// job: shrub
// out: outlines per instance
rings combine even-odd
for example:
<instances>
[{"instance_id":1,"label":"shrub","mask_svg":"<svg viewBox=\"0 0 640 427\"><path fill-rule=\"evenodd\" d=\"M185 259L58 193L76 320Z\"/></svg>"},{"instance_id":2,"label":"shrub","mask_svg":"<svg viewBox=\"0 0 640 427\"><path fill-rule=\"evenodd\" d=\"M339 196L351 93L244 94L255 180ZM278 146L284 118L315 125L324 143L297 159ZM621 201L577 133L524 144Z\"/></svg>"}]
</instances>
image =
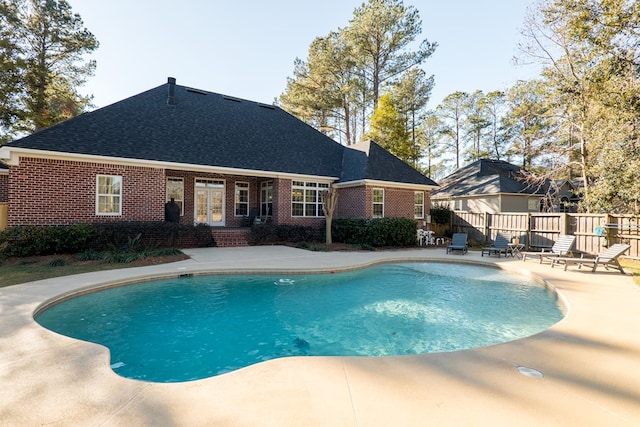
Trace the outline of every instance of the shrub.
<instances>
[{"instance_id":1,"label":"shrub","mask_svg":"<svg viewBox=\"0 0 640 427\"><path fill-rule=\"evenodd\" d=\"M62 253L72 253L85 248L96 238L95 231L90 224L75 224L64 226L20 226L7 228L0 233L0 251L7 256L25 256L44 255Z\"/></svg>"},{"instance_id":2,"label":"shrub","mask_svg":"<svg viewBox=\"0 0 640 427\"><path fill-rule=\"evenodd\" d=\"M366 232L369 220L365 218L342 218L340 219L333 219L332 224L332 236L334 241L350 244L362 244L366 239Z\"/></svg>"},{"instance_id":3,"label":"shrub","mask_svg":"<svg viewBox=\"0 0 640 427\"><path fill-rule=\"evenodd\" d=\"M55 267L64 266L67 264L65 260L60 258L55 258L57 259L52 259L48 264L49 267Z\"/></svg>"},{"instance_id":4,"label":"shrub","mask_svg":"<svg viewBox=\"0 0 640 427\"><path fill-rule=\"evenodd\" d=\"M104 254L104 260L110 263L129 263L151 256L168 256L183 253L179 250L174 248L148 249L141 249L137 247L135 242L131 241L128 245L121 247L114 247Z\"/></svg>"},{"instance_id":5,"label":"shrub","mask_svg":"<svg viewBox=\"0 0 640 427\"><path fill-rule=\"evenodd\" d=\"M431 207L430 212L431 217L431 221L436 224L445 224L447 225L451 223L451 219L453 214L453 212L448 205L442 205L438 204Z\"/></svg>"},{"instance_id":6,"label":"shrub","mask_svg":"<svg viewBox=\"0 0 640 427\"><path fill-rule=\"evenodd\" d=\"M87 249L83 251L76 254L75 258L80 261L90 261L99 260L103 259L104 255L102 252L99 252L92 249Z\"/></svg>"},{"instance_id":7,"label":"shrub","mask_svg":"<svg viewBox=\"0 0 640 427\"><path fill-rule=\"evenodd\" d=\"M362 243L367 243L375 247L386 246L415 246L416 242L416 223L412 220L404 218L377 218L371 220L367 229L366 240Z\"/></svg>"},{"instance_id":8,"label":"shrub","mask_svg":"<svg viewBox=\"0 0 640 427\"><path fill-rule=\"evenodd\" d=\"M334 219L332 226L332 232L335 241L363 246L379 247L384 246L414 246L416 243L416 225L415 221L405 218L382 218L366 219L360 218L358 219Z\"/></svg>"},{"instance_id":9,"label":"shrub","mask_svg":"<svg viewBox=\"0 0 640 427\"><path fill-rule=\"evenodd\" d=\"M316 227L291 225L260 224L252 226L251 233L251 239L252 243L257 245L264 244L270 244L284 242L316 242L324 240L324 229Z\"/></svg>"},{"instance_id":10,"label":"shrub","mask_svg":"<svg viewBox=\"0 0 640 427\"><path fill-rule=\"evenodd\" d=\"M80 224L57 226L18 226L8 228L0 232L0 256L16 256L20 257L66 253L82 253L90 250L95 252L106 251L131 252L178 246L183 247L200 247L215 246L210 227L206 224L188 225L164 222L111 222L113 223Z\"/></svg>"},{"instance_id":11,"label":"shrub","mask_svg":"<svg viewBox=\"0 0 640 427\"><path fill-rule=\"evenodd\" d=\"M190 228L195 240L195 247L212 247L216 246L211 230L211 227L207 224L200 223L193 226L186 226ZM183 247L188 247L188 245L180 245Z\"/></svg>"},{"instance_id":12,"label":"shrub","mask_svg":"<svg viewBox=\"0 0 640 427\"><path fill-rule=\"evenodd\" d=\"M112 250L110 250L105 253L104 260L109 263L130 263L135 261L146 257L146 252L131 252L125 251L119 248L115 248Z\"/></svg>"},{"instance_id":13,"label":"shrub","mask_svg":"<svg viewBox=\"0 0 640 427\"><path fill-rule=\"evenodd\" d=\"M149 256L170 256L182 254L182 253L183 252L178 249L174 248L160 248L162 249L157 249L152 251L147 255Z\"/></svg>"}]
</instances>

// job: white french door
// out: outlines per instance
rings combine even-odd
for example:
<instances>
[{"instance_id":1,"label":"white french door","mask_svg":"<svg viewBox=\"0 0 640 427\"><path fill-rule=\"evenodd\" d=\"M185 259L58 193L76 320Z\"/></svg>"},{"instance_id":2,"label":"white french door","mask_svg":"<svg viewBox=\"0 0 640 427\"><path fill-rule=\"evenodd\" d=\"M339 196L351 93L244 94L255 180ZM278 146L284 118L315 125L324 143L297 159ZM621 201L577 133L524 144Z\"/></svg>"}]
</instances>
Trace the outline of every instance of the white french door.
<instances>
[{"instance_id":1,"label":"white french door","mask_svg":"<svg viewBox=\"0 0 640 427\"><path fill-rule=\"evenodd\" d=\"M197 179L195 191L195 219L196 223L205 223L214 226L224 226L225 222L225 202L225 194L224 181Z\"/></svg>"}]
</instances>

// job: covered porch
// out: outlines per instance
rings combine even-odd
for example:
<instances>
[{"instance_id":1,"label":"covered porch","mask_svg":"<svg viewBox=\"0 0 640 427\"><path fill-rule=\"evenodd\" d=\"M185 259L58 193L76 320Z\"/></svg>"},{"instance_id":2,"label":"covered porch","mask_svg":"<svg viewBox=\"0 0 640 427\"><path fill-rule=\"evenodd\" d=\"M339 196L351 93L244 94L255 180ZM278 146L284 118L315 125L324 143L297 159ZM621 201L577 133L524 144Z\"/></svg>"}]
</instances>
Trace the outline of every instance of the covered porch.
<instances>
[{"instance_id":1,"label":"covered porch","mask_svg":"<svg viewBox=\"0 0 640 427\"><path fill-rule=\"evenodd\" d=\"M218 246L248 246L250 242L251 225L269 223L321 227L324 223L324 215L322 209L322 194L329 186L330 182L300 181L286 177L266 177L197 172L177 170L165 170L166 190L166 202L173 200L180 208L179 222L185 224L206 224L212 227L212 233Z\"/></svg>"}]
</instances>

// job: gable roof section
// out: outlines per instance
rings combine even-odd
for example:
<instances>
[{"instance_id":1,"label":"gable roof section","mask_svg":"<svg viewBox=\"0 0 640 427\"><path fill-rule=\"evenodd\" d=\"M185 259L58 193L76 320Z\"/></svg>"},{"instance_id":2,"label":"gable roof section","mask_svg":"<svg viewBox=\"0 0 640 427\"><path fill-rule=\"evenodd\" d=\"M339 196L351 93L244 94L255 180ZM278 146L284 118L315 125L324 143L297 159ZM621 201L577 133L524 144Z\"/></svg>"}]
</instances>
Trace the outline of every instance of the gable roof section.
<instances>
[{"instance_id":1,"label":"gable roof section","mask_svg":"<svg viewBox=\"0 0 640 427\"><path fill-rule=\"evenodd\" d=\"M367 141L345 148L342 174L340 179L340 183L366 180L403 183L408 184L423 185L437 187L436 183L383 148L373 141Z\"/></svg>"},{"instance_id":2,"label":"gable roof section","mask_svg":"<svg viewBox=\"0 0 640 427\"><path fill-rule=\"evenodd\" d=\"M519 167L502 160L480 159L454 172L441 181L441 187L433 192L433 198L444 198L466 196L490 195L502 193L515 194L545 194L543 189L531 186L519 179L518 174L523 170Z\"/></svg>"},{"instance_id":3,"label":"gable roof section","mask_svg":"<svg viewBox=\"0 0 640 427\"><path fill-rule=\"evenodd\" d=\"M11 143L7 146L82 155L111 157L259 171L279 172L336 178L340 177L343 146L276 106L267 105L176 85L173 101L174 105L168 105L168 83L105 107L79 116Z\"/></svg>"}]
</instances>

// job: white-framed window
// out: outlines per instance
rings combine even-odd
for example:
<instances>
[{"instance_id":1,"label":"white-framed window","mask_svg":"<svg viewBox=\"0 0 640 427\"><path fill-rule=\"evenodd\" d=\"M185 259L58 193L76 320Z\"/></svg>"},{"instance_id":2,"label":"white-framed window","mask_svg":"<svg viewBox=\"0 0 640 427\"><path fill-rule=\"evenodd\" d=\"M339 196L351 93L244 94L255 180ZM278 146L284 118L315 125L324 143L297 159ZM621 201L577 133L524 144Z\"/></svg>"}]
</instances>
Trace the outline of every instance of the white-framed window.
<instances>
[{"instance_id":1,"label":"white-framed window","mask_svg":"<svg viewBox=\"0 0 640 427\"><path fill-rule=\"evenodd\" d=\"M418 192L414 192L414 218L419 219L425 218L424 217L424 192L420 191L416 191Z\"/></svg>"},{"instance_id":2,"label":"white-framed window","mask_svg":"<svg viewBox=\"0 0 640 427\"><path fill-rule=\"evenodd\" d=\"M373 207L372 213L374 218L384 218L384 189L377 188L373 190L373 195L372 199Z\"/></svg>"},{"instance_id":3,"label":"white-framed window","mask_svg":"<svg viewBox=\"0 0 640 427\"><path fill-rule=\"evenodd\" d=\"M260 190L260 216L268 216L273 214L273 181L265 181L261 183Z\"/></svg>"},{"instance_id":4,"label":"white-framed window","mask_svg":"<svg viewBox=\"0 0 640 427\"><path fill-rule=\"evenodd\" d=\"M180 207L180 216L184 215L184 178L167 177L166 184L166 202L168 202L173 198L175 203Z\"/></svg>"},{"instance_id":5,"label":"white-framed window","mask_svg":"<svg viewBox=\"0 0 640 427\"><path fill-rule=\"evenodd\" d=\"M249 182L235 182L235 197L234 201L235 205L235 216L249 216Z\"/></svg>"},{"instance_id":6,"label":"white-framed window","mask_svg":"<svg viewBox=\"0 0 640 427\"><path fill-rule=\"evenodd\" d=\"M329 184L325 183L294 181L292 183L292 216L297 217L323 217L322 203L324 194L329 188Z\"/></svg>"},{"instance_id":7,"label":"white-framed window","mask_svg":"<svg viewBox=\"0 0 640 427\"><path fill-rule=\"evenodd\" d=\"M122 176L112 175L96 175L96 215L113 216L117 216L122 214Z\"/></svg>"},{"instance_id":8,"label":"white-framed window","mask_svg":"<svg viewBox=\"0 0 640 427\"><path fill-rule=\"evenodd\" d=\"M461 211L462 209L462 200L460 199L455 199L453 205L454 205L453 209L456 211Z\"/></svg>"}]
</instances>

